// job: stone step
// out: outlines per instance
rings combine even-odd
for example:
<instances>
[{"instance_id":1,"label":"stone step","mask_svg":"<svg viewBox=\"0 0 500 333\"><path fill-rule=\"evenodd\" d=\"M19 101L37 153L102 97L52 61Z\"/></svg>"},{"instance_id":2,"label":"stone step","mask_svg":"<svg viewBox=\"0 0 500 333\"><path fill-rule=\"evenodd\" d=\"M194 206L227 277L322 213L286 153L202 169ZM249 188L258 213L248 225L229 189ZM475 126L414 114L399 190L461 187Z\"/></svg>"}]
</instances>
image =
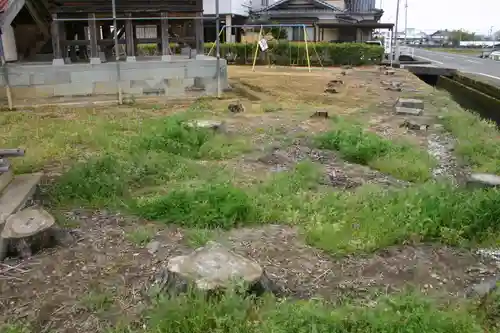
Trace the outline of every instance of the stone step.
<instances>
[{"instance_id":1,"label":"stone step","mask_svg":"<svg viewBox=\"0 0 500 333\"><path fill-rule=\"evenodd\" d=\"M409 99L399 98L396 104L396 107L410 108L423 110L424 108L424 103L422 100L416 99Z\"/></svg>"},{"instance_id":2,"label":"stone step","mask_svg":"<svg viewBox=\"0 0 500 333\"><path fill-rule=\"evenodd\" d=\"M33 174L28 174L16 175L0 195L0 229L2 229L5 221L9 216L15 213L24 206L24 204L28 201L35 191L36 187L41 180L42 174L40 173L35 173Z\"/></svg>"},{"instance_id":3,"label":"stone step","mask_svg":"<svg viewBox=\"0 0 500 333\"><path fill-rule=\"evenodd\" d=\"M414 108L402 107L396 106L395 109L395 113L399 115L407 115L418 116L422 115L423 111L422 109Z\"/></svg>"},{"instance_id":4,"label":"stone step","mask_svg":"<svg viewBox=\"0 0 500 333\"><path fill-rule=\"evenodd\" d=\"M10 184L13 179L13 173L10 169L8 172L1 173L0 176L0 193L2 193L6 187Z\"/></svg>"}]
</instances>

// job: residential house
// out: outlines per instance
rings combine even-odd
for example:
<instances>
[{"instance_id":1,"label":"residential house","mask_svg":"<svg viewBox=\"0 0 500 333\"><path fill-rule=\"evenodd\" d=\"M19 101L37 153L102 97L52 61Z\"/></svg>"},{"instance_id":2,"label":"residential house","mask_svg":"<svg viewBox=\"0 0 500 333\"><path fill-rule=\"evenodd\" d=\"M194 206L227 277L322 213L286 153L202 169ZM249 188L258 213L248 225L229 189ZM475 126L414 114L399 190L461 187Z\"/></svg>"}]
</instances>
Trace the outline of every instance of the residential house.
<instances>
[{"instance_id":1,"label":"residential house","mask_svg":"<svg viewBox=\"0 0 500 333\"><path fill-rule=\"evenodd\" d=\"M333 1L319 0L254 0L252 7L253 16L260 18L260 22L288 25L298 25L293 27L286 27L288 39L294 41L302 41L306 38L310 41L343 42L362 42L372 39L373 29L392 29L394 24L380 23L383 11L375 7L375 0L337 0Z\"/></svg>"},{"instance_id":2,"label":"residential house","mask_svg":"<svg viewBox=\"0 0 500 333\"><path fill-rule=\"evenodd\" d=\"M451 43L452 36L452 32L447 30L438 30L428 36L428 40L429 44L438 45L445 45Z\"/></svg>"},{"instance_id":3,"label":"residential house","mask_svg":"<svg viewBox=\"0 0 500 333\"><path fill-rule=\"evenodd\" d=\"M240 40L242 29L238 27L232 27L232 24L236 26L245 24L249 15L249 11L252 5L252 0L219 0L220 28L225 27L222 32L220 37L222 42L239 42ZM215 13L216 15L215 4L216 0L203 0L204 17L214 18L214 20L209 20L205 21L204 33L205 41L214 42L216 37L215 20Z\"/></svg>"}]
</instances>

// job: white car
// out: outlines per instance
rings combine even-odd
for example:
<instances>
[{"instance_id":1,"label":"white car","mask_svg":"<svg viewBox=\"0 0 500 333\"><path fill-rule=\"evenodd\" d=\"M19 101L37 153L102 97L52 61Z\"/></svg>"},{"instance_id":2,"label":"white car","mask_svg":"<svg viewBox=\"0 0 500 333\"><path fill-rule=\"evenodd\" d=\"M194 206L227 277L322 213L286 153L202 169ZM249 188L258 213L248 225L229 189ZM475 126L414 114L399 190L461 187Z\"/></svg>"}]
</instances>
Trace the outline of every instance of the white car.
<instances>
[{"instance_id":1,"label":"white car","mask_svg":"<svg viewBox=\"0 0 500 333\"><path fill-rule=\"evenodd\" d=\"M500 51L495 51L491 52L488 58L494 60L500 61Z\"/></svg>"}]
</instances>

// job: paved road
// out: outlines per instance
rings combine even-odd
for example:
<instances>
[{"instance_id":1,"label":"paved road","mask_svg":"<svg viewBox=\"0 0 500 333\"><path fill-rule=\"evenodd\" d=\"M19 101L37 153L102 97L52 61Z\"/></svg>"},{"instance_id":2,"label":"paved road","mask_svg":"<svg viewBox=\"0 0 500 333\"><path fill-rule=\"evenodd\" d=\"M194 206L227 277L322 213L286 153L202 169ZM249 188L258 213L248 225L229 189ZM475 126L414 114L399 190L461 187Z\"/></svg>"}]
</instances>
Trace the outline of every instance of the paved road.
<instances>
[{"instance_id":1,"label":"paved road","mask_svg":"<svg viewBox=\"0 0 500 333\"><path fill-rule=\"evenodd\" d=\"M417 57L427 61L431 61L433 65L444 67L454 68L464 73L468 73L480 76L484 78L488 81L493 82L497 85L500 85L500 61L496 61L489 59L484 59L477 57L466 55L432 51L417 48L413 48L413 54Z\"/></svg>"}]
</instances>

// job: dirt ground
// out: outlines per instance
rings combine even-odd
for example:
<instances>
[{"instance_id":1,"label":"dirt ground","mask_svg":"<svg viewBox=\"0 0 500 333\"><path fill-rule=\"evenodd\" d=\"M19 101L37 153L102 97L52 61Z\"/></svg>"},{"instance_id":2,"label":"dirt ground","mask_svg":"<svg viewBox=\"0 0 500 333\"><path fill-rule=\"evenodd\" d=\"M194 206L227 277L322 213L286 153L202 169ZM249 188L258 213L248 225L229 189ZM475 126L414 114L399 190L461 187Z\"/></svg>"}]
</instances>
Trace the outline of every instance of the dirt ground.
<instances>
[{"instance_id":1,"label":"dirt ground","mask_svg":"<svg viewBox=\"0 0 500 333\"><path fill-rule=\"evenodd\" d=\"M336 115L351 116L367 123L373 131L390 138L403 137L421 145L437 156L439 163L436 173L454 177L462 171L451 154L453 143L434 122L437 111L430 106L418 121L430 125L427 131L413 131L399 126L407 117L395 116L391 108L400 95L427 95L433 90L405 71L399 71L393 76L387 76L376 68L348 69L344 76L341 69L314 70L311 74L304 69L260 68L253 72L249 68L230 67L231 89L224 100L211 101L213 116L226 121L228 132L248 133L260 148L250 154L221 162L241 176L240 181L248 181L292 166L300 160L308 158L318 161L325 167L325 183L345 191L368 182L390 186L406 186L406 183L365 167L345 162L334 154L308 148L306 144L308 135L326 130L325 119L308 117L316 111L327 110L331 118ZM106 326L126 318L140 326L140 313L146 305L146 293L156 273L170 257L191 252L184 229L154 223L106 211L89 211L75 208L65 212L65 218L78 231L79 241L71 248L57 248L41 253L25 261L9 260L0 264L0 322L21 320L31 322L33 332L104 332ZM258 261L275 281L292 297L307 298L318 295L335 302L352 297L368 301L376 294L383 294L414 287L426 292L442 292L461 298L468 286L500 271L500 264L483 260L470 252L431 244L417 244L392 247L370 255L334 258L306 245L298 229L281 225L268 225L261 227L238 229L218 234L217 239L237 251ZM151 231L161 247L152 255L145 246L137 246L126 235L140 227ZM245 112L234 115L220 112L233 100L241 100L246 108ZM332 79L342 80L338 93L330 94L323 91ZM395 81L402 83L403 92L390 91L385 88Z\"/></svg>"}]
</instances>

